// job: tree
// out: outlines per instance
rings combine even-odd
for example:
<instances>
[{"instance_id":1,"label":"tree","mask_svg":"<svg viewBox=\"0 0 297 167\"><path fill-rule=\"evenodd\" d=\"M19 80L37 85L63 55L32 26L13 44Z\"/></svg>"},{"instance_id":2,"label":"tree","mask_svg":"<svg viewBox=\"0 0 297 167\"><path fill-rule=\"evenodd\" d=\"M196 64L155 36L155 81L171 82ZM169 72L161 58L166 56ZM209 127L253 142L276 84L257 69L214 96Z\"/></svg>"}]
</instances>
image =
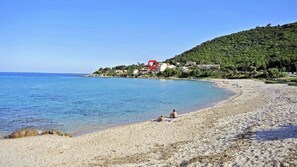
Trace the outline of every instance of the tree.
<instances>
[{"instance_id":1,"label":"tree","mask_svg":"<svg viewBox=\"0 0 297 167\"><path fill-rule=\"evenodd\" d=\"M170 77L172 74L172 70L168 68L166 68L163 72L164 77Z\"/></svg>"},{"instance_id":2,"label":"tree","mask_svg":"<svg viewBox=\"0 0 297 167\"><path fill-rule=\"evenodd\" d=\"M229 70L233 71L237 69L236 68L235 65L231 64L227 64L224 68L225 70Z\"/></svg>"},{"instance_id":3,"label":"tree","mask_svg":"<svg viewBox=\"0 0 297 167\"><path fill-rule=\"evenodd\" d=\"M195 69L193 70L189 73L189 77L190 76L197 78L201 77L203 74L201 70L199 69Z\"/></svg>"},{"instance_id":4,"label":"tree","mask_svg":"<svg viewBox=\"0 0 297 167\"><path fill-rule=\"evenodd\" d=\"M124 65L119 65L121 66L116 66L115 69L118 70L125 70L126 68L126 66Z\"/></svg>"},{"instance_id":5,"label":"tree","mask_svg":"<svg viewBox=\"0 0 297 167\"><path fill-rule=\"evenodd\" d=\"M276 68L271 68L267 70L268 74L269 77L272 78L279 78L279 70Z\"/></svg>"},{"instance_id":6,"label":"tree","mask_svg":"<svg viewBox=\"0 0 297 167\"><path fill-rule=\"evenodd\" d=\"M166 68L163 73L164 76L167 77L171 77L176 75L177 74L175 70L170 68Z\"/></svg>"}]
</instances>

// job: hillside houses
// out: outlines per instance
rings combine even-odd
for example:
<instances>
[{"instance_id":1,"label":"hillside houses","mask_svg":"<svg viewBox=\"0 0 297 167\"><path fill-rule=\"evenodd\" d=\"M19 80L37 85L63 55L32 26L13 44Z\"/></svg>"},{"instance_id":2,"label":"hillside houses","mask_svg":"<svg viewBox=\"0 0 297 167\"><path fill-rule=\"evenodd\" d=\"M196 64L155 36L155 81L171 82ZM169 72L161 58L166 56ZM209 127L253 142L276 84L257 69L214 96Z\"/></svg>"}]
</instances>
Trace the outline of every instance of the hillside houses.
<instances>
[{"instance_id":1,"label":"hillside houses","mask_svg":"<svg viewBox=\"0 0 297 167\"><path fill-rule=\"evenodd\" d=\"M203 69L220 69L220 65L218 64L198 64L197 67Z\"/></svg>"},{"instance_id":2,"label":"hillside houses","mask_svg":"<svg viewBox=\"0 0 297 167\"><path fill-rule=\"evenodd\" d=\"M150 77L161 76L165 73L166 74L172 74L176 75L176 74L180 75L184 74L184 76L189 76L187 75L196 69L211 70L219 70L221 65L217 64L197 64L196 62L192 61L187 61L186 63L182 63L178 62L172 63L173 64L167 62L165 63L161 62L159 63L157 68L156 69L151 71L145 64L141 64L128 66L119 66L111 68L100 68L99 70L94 73L94 75L103 76L107 76L126 77ZM171 69L167 71L166 70L166 69Z\"/></svg>"},{"instance_id":3,"label":"hillside houses","mask_svg":"<svg viewBox=\"0 0 297 167\"><path fill-rule=\"evenodd\" d=\"M160 62L159 67L157 72L163 72L168 68L173 69L177 68L181 70L182 72L186 73L190 71L194 68L198 68L206 70L213 69L220 69L220 64L196 64L196 62L191 61L187 61L186 64L182 64L178 62L174 64L178 65L176 66L169 63L161 63Z\"/></svg>"},{"instance_id":4,"label":"hillside houses","mask_svg":"<svg viewBox=\"0 0 297 167\"><path fill-rule=\"evenodd\" d=\"M169 63L160 63L157 71L158 73L160 71L161 72L165 71L167 68L171 69L175 69L176 67L176 66Z\"/></svg>"},{"instance_id":5,"label":"hillside houses","mask_svg":"<svg viewBox=\"0 0 297 167\"><path fill-rule=\"evenodd\" d=\"M186 64L186 66L196 66L196 62L191 61L187 61Z\"/></svg>"},{"instance_id":6,"label":"hillside houses","mask_svg":"<svg viewBox=\"0 0 297 167\"><path fill-rule=\"evenodd\" d=\"M202 69L220 69L220 65L218 64L196 64L196 62L191 61L187 61L186 64L187 67L196 67Z\"/></svg>"}]
</instances>

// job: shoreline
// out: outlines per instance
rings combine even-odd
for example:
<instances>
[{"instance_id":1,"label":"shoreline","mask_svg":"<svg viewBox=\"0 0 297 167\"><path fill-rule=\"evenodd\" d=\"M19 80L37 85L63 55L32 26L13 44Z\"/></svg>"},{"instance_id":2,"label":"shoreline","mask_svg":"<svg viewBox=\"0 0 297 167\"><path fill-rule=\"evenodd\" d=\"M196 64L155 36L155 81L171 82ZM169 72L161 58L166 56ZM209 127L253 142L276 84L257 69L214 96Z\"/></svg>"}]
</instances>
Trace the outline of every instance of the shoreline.
<instances>
[{"instance_id":1,"label":"shoreline","mask_svg":"<svg viewBox=\"0 0 297 167\"><path fill-rule=\"evenodd\" d=\"M134 122L128 123L124 123L120 124L112 125L101 127L91 127L80 130L70 133L73 137L77 137L80 136L101 131L119 127L124 126L128 126L132 125L147 122L151 122L155 120L153 119L148 119L146 120L142 120ZM182 112L179 115L178 113L179 117L181 117L187 114L195 112L200 112L204 110L210 109L229 101L236 98L240 94L240 90L239 92L237 92L232 89L227 88L219 86L220 85L216 85L214 86L220 88L225 89L227 89L234 94L229 96L225 99L221 99L218 101L211 103L208 104L210 105L202 106L197 108L192 111ZM194 81L200 81L207 82L215 84L216 82L216 81L211 79L207 80L202 80L196 79L198 80L191 80ZM156 117L155 119L157 119Z\"/></svg>"},{"instance_id":2,"label":"shoreline","mask_svg":"<svg viewBox=\"0 0 297 167\"><path fill-rule=\"evenodd\" d=\"M297 92L296 88L283 85L267 85L260 81L248 80L214 80L221 86L237 91L236 95L223 102L217 104L213 107L184 114L169 122L142 122L108 129L70 138L49 135L0 141L0 166L116 166L186 166L200 166L207 165L216 166L220 165L229 166L235 165L244 166L270 166L277 165L292 166L297 164L296 154L297 143ZM240 87L235 86L237 83Z\"/></svg>"}]
</instances>

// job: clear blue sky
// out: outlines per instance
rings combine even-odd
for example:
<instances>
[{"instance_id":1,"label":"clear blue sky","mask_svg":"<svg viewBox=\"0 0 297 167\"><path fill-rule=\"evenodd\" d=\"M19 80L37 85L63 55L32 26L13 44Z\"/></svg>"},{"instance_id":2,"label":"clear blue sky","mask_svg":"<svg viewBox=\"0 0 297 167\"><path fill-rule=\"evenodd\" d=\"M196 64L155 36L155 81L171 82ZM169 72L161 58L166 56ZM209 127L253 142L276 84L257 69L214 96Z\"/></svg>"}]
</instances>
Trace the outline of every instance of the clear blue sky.
<instances>
[{"instance_id":1,"label":"clear blue sky","mask_svg":"<svg viewBox=\"0 0 297 167\"><path fill-rule=\"evenodd\" d=\"M203 2L198 0L0 0L0 71L35 72L76 72L89 73L101 67L146 62L150 59L161 61L183 52L205 41L220 36L272 23L272 25L283 24L297 21L297 0L207 0Z\"/></svg>"}]
</instances>

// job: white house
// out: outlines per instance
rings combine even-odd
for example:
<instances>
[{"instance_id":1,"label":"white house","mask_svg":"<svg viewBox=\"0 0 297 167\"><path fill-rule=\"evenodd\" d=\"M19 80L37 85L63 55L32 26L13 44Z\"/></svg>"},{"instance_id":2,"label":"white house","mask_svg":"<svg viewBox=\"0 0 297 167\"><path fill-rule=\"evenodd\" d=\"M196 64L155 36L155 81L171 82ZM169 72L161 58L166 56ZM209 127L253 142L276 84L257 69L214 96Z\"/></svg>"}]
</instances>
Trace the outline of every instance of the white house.
<instances>
[{"instance_id":1,"label":"white house","mask_svg":"<svg viewBox=\"0 0 297 167\"><path fill-rule=\"evenodd\" d=\"M173 65L169 65L168 68L173 69L175 69L177 67Z\"/></svg>"},{"instance_id":2,"label":"white house","mask_svg":"<svg viewBox=\"0 0 297 167\"><path fill-rule=\"evenodd\" d=\"M220 65L218 64L200 64L196 66L199 68L206 69L220 69Z\"/></svg>"},{"instance_id":3,"label":"white house","mask_svg":"<svg viewBox=\"0 0 297 167\"><path fill-rule=\"evenodd\" d=\"M191 61L187 61L186 64L186 66L195 66L196 64L196 62Z\"/></svg>"},{"instance_id":4,"label":"white house","mask_svg":"<svg viewBox=\"0 0 297 167\"><path fill-rule=\"evenodd\" d=\"M187 73L189 71L187 67L183 67L181 68L182 72Z\"/></svg>"},{"instance_id":5,"label":"white house","mask_svg":"<svg viewBox=\"0 0 297 167\"><path fill-rule=\"evenodd\" d=\"M133 75L138 76L139 75L139 71L140 70L136 69L133 71Z\"/></svg>"},{"instance_id":6,"label":"white house","mask_svg":"<svg viewBox=\"0 0 297 167\"><path fill-rule=\"evenodd\" d=\"M166 71L164 70L168 67L166 63L162 63L160 66L160 72Z\"/></svg>"},{"instance_id":7,"label":"white house","mask_svg":"<svg viewBox=\"0 0 297 167\"><path fill-rule=\"evenodd\" d=\"M115 70L116 73L121 75L122 74L124 73L124 70Z\"/></svg>"}]
</instances>

